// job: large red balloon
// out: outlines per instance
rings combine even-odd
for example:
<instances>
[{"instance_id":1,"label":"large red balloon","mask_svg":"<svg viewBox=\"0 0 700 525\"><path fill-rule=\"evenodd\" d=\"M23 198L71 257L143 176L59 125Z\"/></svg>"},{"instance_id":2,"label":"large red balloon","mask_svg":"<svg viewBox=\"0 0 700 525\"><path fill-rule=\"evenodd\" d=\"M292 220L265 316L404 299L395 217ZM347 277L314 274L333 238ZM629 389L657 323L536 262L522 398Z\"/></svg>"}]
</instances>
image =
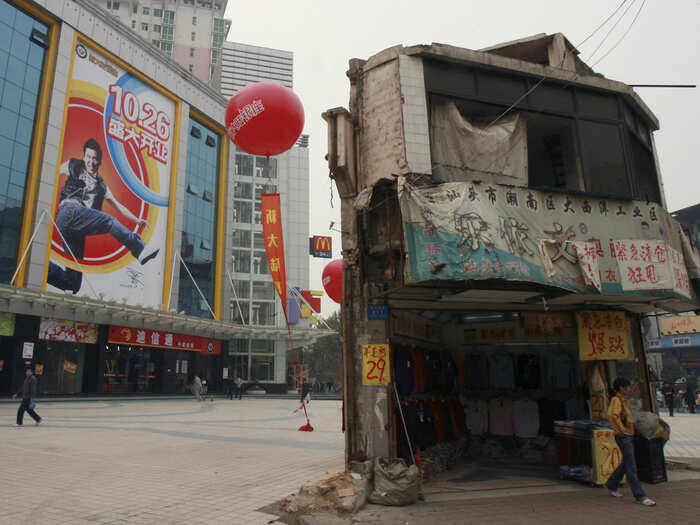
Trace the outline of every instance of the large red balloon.
<instances>
[{"instance_id":1,"label":"large red balloon","mask_svg":"<svg viewBox=\"0 0 700 525\"><path fill-rule=\"evenodd\" d=\"M231 140L241 149L253 155L271 156L280 154L291 148L300 136L304 123L304 111L300 100L292 90L281 85L269 82L262 82L249 85L236 92L229 101L225 116L226 129Z\"/></svg>"},{"instance_id":2,"label":"large red balloon","mask_svg":"<svg viewBox=\"0 0 700 525\"><path fill-rule=\"evenodd\" d=\"M325 290L329 297L338 304L342 301L342 269L343 259L338 259L329 263L324 269L322 275L322 282Z\"/></svg>"}]
</instances>

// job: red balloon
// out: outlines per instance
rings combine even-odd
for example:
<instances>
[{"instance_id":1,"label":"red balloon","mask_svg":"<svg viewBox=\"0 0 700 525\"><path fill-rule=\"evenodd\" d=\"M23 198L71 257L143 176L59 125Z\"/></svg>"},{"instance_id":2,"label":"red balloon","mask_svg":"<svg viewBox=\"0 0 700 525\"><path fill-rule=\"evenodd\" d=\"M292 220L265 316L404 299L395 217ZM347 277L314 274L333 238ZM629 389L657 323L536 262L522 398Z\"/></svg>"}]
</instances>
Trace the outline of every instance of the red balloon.
<instances>
[{"instance_id":1,"label":"red balloon","mask_svg":"<svg viewBox=\"0 0 700 525\"><path fill-rule=\"evenodd\" d=\"M327 264L322 273L322 281L325 291L331 299L337 303L342 302L342 269L343 259L337 259Z\"/></svg>"},{"instance_id":2,"label":"red balloon","mask_svg":"<svg viewBox=\"0 0 700 525\"><path fill-rule=\"evenodd\" d=\"M231 140L241 149L253 155L271 156L280 154L291 148L300 136L304 123L304 111L301 102L294 92L284 86L269 81L247 85L232 96L227 106L225 117L226 130Z\"/></svg>"}]
</instances>

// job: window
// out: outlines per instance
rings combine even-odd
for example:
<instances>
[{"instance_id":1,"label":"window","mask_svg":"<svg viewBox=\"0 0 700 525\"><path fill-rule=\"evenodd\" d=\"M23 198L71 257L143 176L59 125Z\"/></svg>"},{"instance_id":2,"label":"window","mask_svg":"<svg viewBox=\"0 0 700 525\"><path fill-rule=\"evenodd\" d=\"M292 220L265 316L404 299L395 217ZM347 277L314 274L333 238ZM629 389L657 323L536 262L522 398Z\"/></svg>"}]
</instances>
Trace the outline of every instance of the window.
<instances>
[{"instance_id":1,"label":"window","mask_svg":"<svg viewBox=\"0 0 700 525\"><path fill-rule=\"evenodd\" d=\"M212 38L212 46L218 48L222 47L224 36L220 34L214 34Z\"/></svg>"},{"instance_id":2,"label":"window","mask_svg":"<svg viewBox=\"0 0 700 525\"><path fill-rule=\"evenodd\" d=\"M149 24L147 23L141 23L141 30L144 31L148 31L149 27Z\"/></svg>"},{"instance_id":3,"label":"window","mask_svg":"<svg viewBox=\"0 0 700 525\"><path fill-rule=\"evenodd\" d=\"M191 35L191 41L195 41L196 39L196 32L192 32Z\"/></svg>"},{"instance_id":4,"label":"window","mask_svg":"<svg viewBox=\"0 0 700 525\"><path fill-rule=\"evenodd\" d=\"M160 8L154 8L153 11L153 16L158 17L162 17L163 15L163 10ZM134 6L135 8L137 7L135 6Z\"/></svg>"},{"instance_id":5,"label":"window","mask_svg":"<svg viewBox=\"0 0 700 525\"><path fill-rule=\"evenodd\" d=\"M250 201L246 201L234 200L234 222L250 224L252 220L252 204Z\"/></svg>"},{"instance_id":6,"label":"window","mask_svg":"<svg viewBox=\"0 0 700 525\"><path fill-rule=\"evenodd\" d=\"M192 25L195 26L197 25L197 18L198 17L194 16L192 18Z\"/></svg>"},{"instance_id":7,"label":"window","mask_svg":"<svg viewBox=\"0 0 700 525\"><path fill-rule=\"evenodd\" d=\"M239 299L250 299L250 281L237 279L233 281L234 285L235 295Z\"/></svg>"},{"instance_id":8,"label":"window","mask_svg":"<svg viewBox=\"0 0 700 525\"><path fill-rule=\"evenodd\" d=\"M251 308L252 312L252 316L251 323L255 325L274 326L275 322L275 302L252 302Z\"/></svg>"},{"instance_id":9,"label":"window","mask_svg":"<svg viewBox=\"0 0 700 525\"><path fill-rule=\"evenodd\" d=\"M264 275L268 275L269 271L267 257L265 251L254 251L253 256L253 273Z\"/></svg>"},{"instance_id":10,"label":"window","mask_svg":"<svg viewBox=\"0 0 700 525\"><path fill-rule=\"evenodd\" d=\"M233 267L233 271L239 273L250 273L251 263L251 254L249 250L232 250Z\"/></svg>"},{"instance_id":11,"label":"window","mask_svg":"<svg viewBox=\"0 0 700 525\"><path fill-rule=\"evenodd\" d=\"M132 7L132 10L133 14L138 14L138 6L135 2Z\"/></svg>"},{"instance_id":12,"label":"window","mask_svg":"<svg viewBox=\"0 0 700 525\"><path fill-rule=\"evenodd\" d=\"M150 8L148 7L143 7L142 11L143 15L149 15L150 13Z\"/></svg>"},{"instance_id":13,"label":"window","mask_svg":"<svg viewBox=\"0 0 700 525\"><path fill-rule=\"evenodd\" d=\"M243 154L237 154L235 164L235 175L253 177L253 158L251 155Z\"/></svg>"},{"instance_id":14,"label":"window","mask_svg":"<svg viewBox=\"0 0 700 525\"><path fill-rule=\"evenodd\" d=\"M274 356L251 356L251 380L265 382L274 381ZM269 324L267 323L259 323L262 324Z\"/></svg>"},{"instance_id":15,"label":"window","mask_svg":"<svg viewBox=\"0 0 700 525\"><path fill-rule=\"evenodd\" d=\"M167 24L171 24L171 26L174 22L175 12L170 10L166 10L165 9L163 19L164 17L164 23Z\"/></svg>"},{"instance_id":16,"label":"window","mask_svg":"<svg viewBox=\"0 0 700 525\"><path fill-rule=\"evenodd\" d=\"M214 21L214 29L213 29L215 33L223 33L225 30L225 20L223 19L219 19L215 18Z\"/></svg>"},{"instance_id":17,"label":"window","mask_svg":"<svg viewBox=\"0 0 700 525\"><path fill-rule=\"evenodd\" d=\"M264 250L265 248L263 236L262 232L255 232L254 235L254 243L253 245L254 249L259 250Z\"/></svg>"},{"instance_id":18,"label":"window","mask_svg":"<svg viewBox=\"0 0 700 525\"><path fill-rule=\"evenodd\" d=\"M251 244L251 231L243 229L234 229L232 234L233 242L234 247L246 248L250 248Z\"/></svg>"},{"instance_id":19,"label":"window","mask_svg":"<svg viewBox=\"0 0 700 525\"><path fill-rule=\"evenodd\" d=\"M558 117L536 113L522 112L521 115L526 119L528 158L529 186L536 188L549 189L567 189L584 190L578 167L574 130L574 123L573 119Z\"/></svg>"},{"instance_id":20,"label":"window","mask_svg":"<svg viewBox=\"0 0 700 525\"><path fill-rule=\"evenodd\" d=\"M153 27L153 31L161 34L162 26L158 24L154 24Z\"/></svg>"},{"instance_id":21,"label":"window","mask_svg":"<svg viewBox=\"0 0 700 525\"><path fill-rule=\"evenodd\" d=\"M162 29L162 39L165 40L172 41L173 39L173 27L171 26L164 26Z\"/></svg>"},{"instance_id":22,"label":"window","mask_svg":"<svg viewBox=\"0 0 700 525\"><path fill-rule=\"evenodd\" d=\"M581 154L585 177L588 185L587 190L592 193L628 198L632 197L631 189L626 170L619 127L617 125L581 120L579 124L579 133L582 150Z\"/></svg>"},{"instance_id":23,"label":"window","mask_svg":"<svg viewBox=\"0 0 700 525\"><path fill-rule=\"evenodd\" d=\"M152 41L152 45L158 48L160 48L160 41L158 40L153 39Z\"/></svg>"},{"instance_id":24,"label":"window","mask_svg":"<svg viewBox=\"0 0 700 525\"><path fill-rule=\"evenodd\" d=\"M131 28L134 29L136 28L136 20L132 20L131 23Z\"/></svg>"},{"instance_id":25,"label":"window","mask_svg":"<svg viewBox=\"0 0 700 525\"><path fill-rule=\"evenodd\" d=\"M193 57L194 57L194 52L195 52L194 48L190 48L190 55L188 56Z\"/></svg>"},{"instance_id":26,"label":"window","mask_svg":"<svg viewBox=\"0 0 700 525\"><path fill-rule=\"evenodd\" d=\"M191 74L193 71L193 64L189 64L188 66L188 70Z\"/></svg>"},{"instance_id":27,"label":"window","mask_svg":"<svg viewBox=\"0 0 700 525\"><path fill-rule=\"evenodd\" d=\"M46 50L38 41L48 42L49 27L7 2L0 5L0 20L2 40L6 45L0 46L0 85L3 93L0 105L0 197L0 239L2 243L2 257L0 261L0 282L9 283L17 263L21 219L30 154L33 145L35 116L38 104Z\"/></svg>"},{"instance_id":28,"label":"window","mask_svg":"<svg viewBox=\"0 0 700 525\"><path fill-rule=\"evenodd\" d=\"M275 344L274 340L260 339L251 339L251 353L263 353L267 354L275 352Z\"/></svg>"},{"instance_id":29,"label":"window","mask_svg":"<svg viewBox=\"0 0 700 525\"><path fill-rule=\"evenodd\" d=\"M252 199L252 183L234 182L234 198Z\"/></svg>"},{"instance_id":30,"label":"window","mask_svg":"<svg viewBox=\"0 0 700 525\"><path fill-rule=\"evenodd\" d=\"M162 42L161 40L161 44L160 47L163 52L170 56L172 55L172 42Z\"/></svg>"},{"instance_id":31,"label":"window","mask_svg":"<svg viewBox=\"0 0 700 525\"><path fill-rule=\"evenodd\" d=\"M215 64L217 63L220 51L216 49L212 49L211 52L211 64Z\"/></svg>"},{"instance_id":32,"label":"window","mask_svg":"<svg viewBox=\"0 0 700 525\"><path fill-rule=\"evenodd\" d=\"M197 288L198 287L211 306L213 300L214 288L216 282L214 271L215 267L214 256L216 249L216 210L217 200L213 194L209 201L201 197L206 189L216 187L219 175L219 160L220 136L191 118L188 123L190 132L187 137L187 165L185 181L188 190L185 194L184 201L181 249L181 255L197 285L197 287L184 267L180 270L179 282L178 311L183 311L189 315L209 318L211 314L206 305L202 308L202 299ZM205 138L208 134L217 138L215 147L210 147L205 144Z\"/></svg>"},{"instance_id":33,"label":"window","mask_svg":"<svg viewBox=\"0 0 700 525\"><path fill-rule=\"evenodd\" d=\"M273 283L270 281L253 281L252 289L253 291L253 299L264 300L275 300L275 289Z\"/></svg>"},{"instance_id":34,"label":"window","mask_svg":"<svg viewBox=\"0 0 700 525\"><path fill-rule=\"evenodd\" d=\"M120 2L117 0L107 0L107 9L115 10L119 10L120 6Z\"/></svg>"}]
</instances>

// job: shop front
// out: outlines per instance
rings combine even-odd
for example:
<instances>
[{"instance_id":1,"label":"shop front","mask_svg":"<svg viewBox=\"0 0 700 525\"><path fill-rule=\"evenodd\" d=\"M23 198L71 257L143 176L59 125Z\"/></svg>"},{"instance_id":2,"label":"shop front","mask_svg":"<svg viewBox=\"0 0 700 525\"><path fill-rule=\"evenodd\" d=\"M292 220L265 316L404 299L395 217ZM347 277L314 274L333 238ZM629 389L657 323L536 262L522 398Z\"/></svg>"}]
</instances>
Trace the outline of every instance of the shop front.
<instances>
[{"instance_id":1,"label":"shop front","mask_svg":"<svg viewBox=\"0 0 700 525\"><path fill-rule=\"evenodd\" d=\"M220 340L169 332L111 325L108 332L107 343L103 350L103 358L104 370L102 380L102 393L187 394L195 375L199 375L202 380L207 382L210 391L221 390L221 379L217 371L220 367L221 345Z\"/></svg>"}]
</instances>

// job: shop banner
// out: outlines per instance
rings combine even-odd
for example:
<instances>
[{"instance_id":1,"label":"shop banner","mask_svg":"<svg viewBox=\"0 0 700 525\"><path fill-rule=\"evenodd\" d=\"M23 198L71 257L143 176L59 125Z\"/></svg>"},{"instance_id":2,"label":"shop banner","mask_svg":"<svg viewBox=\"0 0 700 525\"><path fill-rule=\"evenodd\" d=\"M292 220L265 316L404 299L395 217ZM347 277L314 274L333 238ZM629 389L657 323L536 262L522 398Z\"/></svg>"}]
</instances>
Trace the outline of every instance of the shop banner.
<instances>
[{"instance_id":1,"label":"shop banner","mask_svg":"<svg viewBox=\"0 0 700 525\"><path fill-rule=\"evenodd\" d=\"M581 360L628 360L633 358L629 342L628 324L624 312L600 311L586 311L576 313L578 336L579 356Z\"/></svg>"},{"instance_id":2,"label":"shop banner","mask_svg":"<svg viewBox=\"0 0 700 525\"><path fill-rule=\"evenodd\" d=\"M593 444L595 467L596 479L592 481L598 485L603 485L622 462L622 455L620 450L615 441L613 430L593 430Z\"/></svg>"},{"instance_id":3,"label":"shop banner","mask_svg":"<svg viewBox=\"0 0 700 525\"><path fill-rule=\"evenodd\" d=\"M363 344L362 369L362 384L366 386L385 386L389 384L391 380L390 367L389 348L389 344Z\"/></svg>"},{"instance_id":4,"label":"shop banner","mask_svg":"<svg viewBox=\"0 0 700 525\"><path fill-rule=\"evenodd\" d=\"M687 316L672 316L660 318L661 332L665 335L681 334L696 333L700 333L700 316L692 315Z\"/></svg>"},{"instance_id":5,"label":"shop banner","mask_svg":"<svg viewBox=\"0 0 700 525\"><path fill-rule=\"evenodd\" d=\"M624 239L615 241L616 256L623 289L628 290L655 290L672 289L677 293L686 297L691 297L690 284L683 256L680 252L667 245L664 241L653 241Z\"/></svg>"},{"instance_id":6,"label":"shop banner","mask_svg":"<svg viewBox=\"0 0 700 525\"><path fill-rule=\"evenodd\" d=\"M638 239L661 242L678 251L678 268L685 267L678 225L660 205L638 201L625 201L543 192L524 188L474 182L457 182L419 188L409 185L404 177L399 177L399 198L409 259L405 276L408 283L436 280L471 279L502 279L536 282L576 292L598 293L597 277L600 273L600 291L605 294L619 294L623 293L665 296L675 295L680 291L669 283L664 290L626 290L617 259L617 243L619 239ZM583 241L584 262L591 265L587 285L575 245Z\"/></svg>"},{"instance_id":7,"label":"shop banner","mask_svg":"<svg viewBox=\"0 0 700 525\"><path fill-rule=\"evenodd\" d=\"M109 328L108 342L111 343L150 347L169 348L180 350L193 351L211 355L217 355L221 354L221 341L216 339L210 339L192 335L180 334L176 333L111 325Z\"/></svg>"},{"instance_id":8,"label":"shop banner","mask_svg":"<svg viewBox=\"0 0 700 525\"><path fill-rule=\"evenodd\" d=\"M67 109L64 120L52 218L56 227L51 228L46 290L51 291L69 291L80 296L99 296L105 300L158 309L162 300L170 184L173 165L172 158L176 102L86 43L79 41L75 46L72 73L68 86Z\"/></svg>"},{"instance_id":9,"label":"shop banner","mask_svg":"<svg viewBox=\"0 0 700 525\"><path fill-rule=\"evenodd\" d=\"M579 265L586 285L595 288L598 292L602 292L602 287L597 249L595 244L586 242L574 242L573 244L578 260Z\"/></svg>"},{"instance_id":10,"label":"shop banner","mask_svg":"<svg viewBox=\"0 0 700 525\"><path fill-rule=\"evenodd\" d=\"M4 313L0 313L0 336L14 336L15 320L15 313L6 313L2 312Z\"/></svg>"},{"instance_id":11,"label":"shop banner","mask_svg":"<svg viewBox=\"0 0 700 525\"><path fill-rule=\"evenodd\" d=\"M97 343L98 328L96 324L90 323L86 323L42 317L40 322L39 335L39 339L70 342L93 344Z\"/></svg>"},{"instance_id":12,"label":"shop banner","mask_svg":"<svg viewBox=\"0 0 700 525\"><path fill-rule=\"evenodd\" d=\"M283 235L280 194L261 194L261 201L263 234L269 270L272 276L274 285L280 298L286 319L287 319L287 290Z\"/></svg>"}]
</instances>

